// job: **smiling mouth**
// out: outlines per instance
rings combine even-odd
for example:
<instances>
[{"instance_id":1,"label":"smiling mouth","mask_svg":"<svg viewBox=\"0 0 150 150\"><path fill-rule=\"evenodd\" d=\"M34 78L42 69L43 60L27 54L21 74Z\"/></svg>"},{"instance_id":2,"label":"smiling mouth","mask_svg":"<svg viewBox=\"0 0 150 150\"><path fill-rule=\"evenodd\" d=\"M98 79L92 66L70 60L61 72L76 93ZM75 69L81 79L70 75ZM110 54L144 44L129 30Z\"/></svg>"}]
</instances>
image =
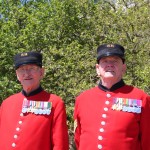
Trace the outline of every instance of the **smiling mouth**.
<instances>
[{"instance_id":1,"label":"smiling mouth","mask_svg":"<svg viewBox=\"0 0 150 150\"><path fill-rule=\"evenodd\" d=\"M115 71L109 70L105 71L108 72L113 72Z\"/></svg>"},{"instance_id":2,"label":"smiling mouth","mask_svg":"<svg viewBox=\"0 0 150 150\"><path fill-rule=\"evenodd\" d=\"M32 78L27 78L29 79L24 79L27 80L32 80Z\"/></svg>"}]
</instances>

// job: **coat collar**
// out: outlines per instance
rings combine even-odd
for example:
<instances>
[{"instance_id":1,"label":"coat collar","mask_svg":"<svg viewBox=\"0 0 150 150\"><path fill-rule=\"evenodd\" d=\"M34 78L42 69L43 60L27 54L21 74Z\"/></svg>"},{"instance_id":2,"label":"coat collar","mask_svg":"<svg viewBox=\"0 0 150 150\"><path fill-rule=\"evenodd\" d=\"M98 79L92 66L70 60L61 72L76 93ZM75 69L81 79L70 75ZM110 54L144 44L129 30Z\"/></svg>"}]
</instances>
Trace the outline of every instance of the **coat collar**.
<instances>
[{"instance_id":1,"label":"coat collar","mask_svg":"<svg viewBox=\"0 0 150 150\"><path fill-rule=\"evenodd\" d=\"M42 90L43 92L43 88L40 86L39 88L35 90L28 94L23 90L22 89L22 94L27 97L35 95L41 92Z\"/></svg>"},{"instance_id":2,"label":"coat collar","mask_svg":"<svg viewBox=\"0 0 150 150\"><path fill-rule=\"evenodd\" d=\"M106 91L114 91L120 88L125 85L124 81L122 79L117 83L115 84L109 89L101 84L101 81L98 86L101 90Z\"/></svg>"}]
</instances>

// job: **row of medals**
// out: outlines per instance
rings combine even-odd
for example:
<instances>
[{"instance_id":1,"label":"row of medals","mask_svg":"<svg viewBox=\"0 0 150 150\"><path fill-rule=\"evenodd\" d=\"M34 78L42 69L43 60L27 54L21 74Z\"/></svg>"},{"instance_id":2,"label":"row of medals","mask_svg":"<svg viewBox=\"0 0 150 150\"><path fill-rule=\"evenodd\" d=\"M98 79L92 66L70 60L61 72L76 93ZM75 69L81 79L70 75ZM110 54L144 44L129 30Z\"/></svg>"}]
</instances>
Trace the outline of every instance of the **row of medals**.
<instances>
[{"instance_id":1,"label":"row of medals","mask_svg":"<svg viewBox=\"0 0 150 150\"><path fill-rule=\"evenodd\" d=\"M119 98L115 98L113 101L112 109L115 110L127 112L140 113L141 113L142 101L140 100L131 99Z\"/></svg>"},{"instance_id":2,"label":"row of medals","mask_svg":"<svg viewBox=\"0 0 150 150\"><path fill-rule=\"evenodd\" d=\"M23 101L22 108L22 113L31 113L38 114L49 115L51 113L52 103L53 102L39 101L27 100L26 97Z\"/></svg>"}]
</instances>

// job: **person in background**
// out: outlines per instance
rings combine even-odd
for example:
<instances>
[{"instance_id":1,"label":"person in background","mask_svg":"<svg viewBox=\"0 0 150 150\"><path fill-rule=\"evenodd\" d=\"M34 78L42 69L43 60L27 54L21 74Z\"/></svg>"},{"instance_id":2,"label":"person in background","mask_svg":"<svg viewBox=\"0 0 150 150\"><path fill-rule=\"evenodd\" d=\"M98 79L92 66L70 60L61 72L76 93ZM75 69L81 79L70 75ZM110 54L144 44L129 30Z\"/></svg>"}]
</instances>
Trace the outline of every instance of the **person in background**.
<instances>
[{"instance_id":1,"label":"person in background","mask_svg":"<svg viewBox=\"0 0 150 150\"><path fill-rule=\"evenodd\" d=\"M97 49L97 59L96 70L97 74L100 78L99 84L95 87L90 89L83 92L77 97L75 102L74 119L74 132L75 143L78 150L150 150L150 100L145 92L135 87L126 84L123 80L123 76L126 71L125 56L125 52L124 47L118 44L102 44Z\"/></svg>"},{"instance_id":2,"label":"person in background","mask_svg":"<svg viewBox=\"0 0 150 150\"><path fill-rule=\"evenodd\" d=\"M41 86L40 82L44 75L44 69L42 66L42 54L38 52L26 52L15 55L14 60L15 68L17 77L21 84L23 88L21 92L13 95L4 100L0 108L0 150L60 150L69 150L68 131L66 121L66 114L65 107L64 103L60 97L51 93L46 92Z\"/></svg>"}]
</instances>

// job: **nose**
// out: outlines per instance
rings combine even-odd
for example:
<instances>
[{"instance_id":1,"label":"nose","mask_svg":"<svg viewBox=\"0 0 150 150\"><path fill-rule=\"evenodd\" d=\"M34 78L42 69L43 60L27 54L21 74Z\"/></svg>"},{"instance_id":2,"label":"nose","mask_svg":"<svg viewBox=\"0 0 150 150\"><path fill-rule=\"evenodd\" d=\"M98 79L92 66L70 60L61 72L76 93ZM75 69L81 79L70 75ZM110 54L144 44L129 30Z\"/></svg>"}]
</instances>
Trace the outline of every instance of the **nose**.
<instances>
[{"instance_id":1,"label":"nose","mask_svg":"<svg viewBox=\"0 0 150 150\"><path fill-rule=\"evenodd\" d=\"M23 73L23 74L27 75L31 74L31 70L29 69L25 69Z\"/></svg>"},{"instance_id":2,"label":"nose","mask_svg":"<svg viewBox=\"0 0 150 150\"><path fill-rule=\"evenodd\" d=\"M108 61L107 64L107 66L111 66L110 67L114 66L114 63L112 61Z\"/></svg>"}]
</instances>

